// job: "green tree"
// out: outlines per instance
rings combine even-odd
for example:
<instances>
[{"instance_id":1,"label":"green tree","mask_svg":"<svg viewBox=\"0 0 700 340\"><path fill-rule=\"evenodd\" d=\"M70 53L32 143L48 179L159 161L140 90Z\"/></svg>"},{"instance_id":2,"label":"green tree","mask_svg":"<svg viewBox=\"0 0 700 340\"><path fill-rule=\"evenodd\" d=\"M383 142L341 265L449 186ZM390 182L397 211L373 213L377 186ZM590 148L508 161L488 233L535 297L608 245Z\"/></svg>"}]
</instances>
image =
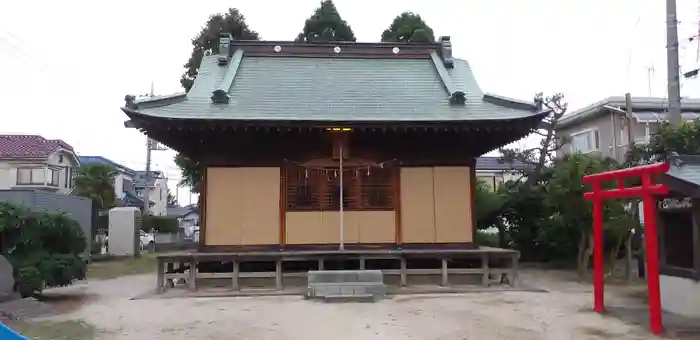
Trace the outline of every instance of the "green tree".
<instances>
[{"instance_id":1,"label":"green tree","mask_svg":"<svg viewBox=\"0 0 700 340\"><path fill-rule=\"evenodd\" d=\"M569 237L557 239L558 242L569 241L564 246L571 249L577 249L576 258L579 272L585 276L593 249L593 232L592 227L593 219L591 202L584 199L584 193L592 190L589 186L582 183L583 176L617 169L621 167L614 160L579 154L565 156L562 160L557 161L551 178L546 185L547 195L547 203L553 212L552 219L560 230L567 230ZM626 213L624 207L627 201L623 200L605 201L604 210L604 227L608 241L606 245L611 254L617 254L620 247L636 223L632 216ZM573 247L572 243L574 234L578 234L577 246ZM609 188L617 183L603 183L604 187Z\"/></svg>"},{"instance_id":2,"label":"green tree","mask_svg":"<svg viewBox=\"0 0 700 340\"><path fill-rule=\"evenodd\" d=\"M201 184L203 176L203 170L201 166L199 161L195 161L180 153L175 156L174 161L176 165L180 168L181 172L182 178L179 184L181 186L188 186L192 192L199 193L201 188Z\"/></svg>"},{"instance_id":3,"label":"green tree","mask_svg":"<svg viewBox=\"0 0 700 340\"><path fill-rule=\"evenodd\" d=\"M637 145L626 154L626 165L631 166L641 163L652 163L665 160L668 155L672 153L676 153L680 155L700 155L700 119L683 122L679 127L675 128L668 122L661 123L656 131L651 134L649 142L645 145Z\"/></svg>"},{"instance_id":4,"label":"green tree","mask_svg":"<svg viewBox=\"0 0 700 340\"><path fill-rule=\"evenodd\" d=\"M78 168L75 180L75 184L74 195L89 198L96 202L101 210L108 209L114 207L116 202L116 197L114 185L114 179L116 175L116 169L110 166L102 164L86 164Z\"/></svg>"},{"instance_id":5,"label":"green tree","mask_svg":"<svg viewBox=\"0 0 700 340\"><path fill-rule=\"evenodd\" d=\"M168 189L167 202L167 206L170 207L174 207L178 206L178 202L177 197L174 196Z\"/></svg>"},{"instance_id":6,"label":"green tree","mask_svg":"<svg viewBox=\"0 0 700 340\"><path fill-rule=\"evenodd\" d=\"M306 20L302 32L298 34L296 41L310 43L321 42L344 41L356 41L354 34L347 22L342 19L334 3L330 0L324 0L316 10L313 15Z\"/></svg>"},{"instance_id":7,"label":"green tree","mask_svg":"<svg viewBox=\"0 0 700 340\"><path fill-rule=\"evenodd\" d=\"M190 58L184 66L186 70L181 78L181 84L187 92L190 90L197 75L200 64L204 55L218 53L218 41L220 33L230 33L235 40L260 40L259 34L248 27L243 15L236 8L229 8L227 12L223 13L219 13L211 15L201 30L191 41L193 48Z\"/></svg>"},{"instance_id":8,"label":"green tree","mask_svg":"<svg viewBox=\"0 0 700 340\"><path fill-rule=\"evenodd\" d=\"M227 12L223 13L219 13L211 15L200 31L191 41L193 47L191 55L187 62L184 66L186 70L181 78L181 84L186 91L190 90L198 73L199 67L204 56L218 52L218 41L220 33L230 33L235 40L260 40L260 35L249 27L240 11L234 8L229 8ZM194 192L198 192L201 179L201 171L198 167L199 162L191 159L184 155L178 153L175 158L175 163L180 168L183 178L180 185L186 185L192 187Z\"/></svg>"},{"instance_id":9,"label":"green tree","mask_svg":"<svg viewBox=\"0 0 700 340\"><path fill-rule=\"evenodd\" d=\"M412 12L402 12L399 16L395 17L391 25L382 33L381 42L398 42L431 43L435 41L433 31L424 21L421 16Z\"/></svg>"}]
</instances>

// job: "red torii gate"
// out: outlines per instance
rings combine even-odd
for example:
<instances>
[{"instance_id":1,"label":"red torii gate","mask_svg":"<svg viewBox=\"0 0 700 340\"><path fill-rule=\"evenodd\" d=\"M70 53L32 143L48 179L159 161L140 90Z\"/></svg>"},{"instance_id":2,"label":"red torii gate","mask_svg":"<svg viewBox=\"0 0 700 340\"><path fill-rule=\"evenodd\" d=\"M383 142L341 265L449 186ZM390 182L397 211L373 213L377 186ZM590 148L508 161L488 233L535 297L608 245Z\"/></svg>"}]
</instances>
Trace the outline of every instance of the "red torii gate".
<instances>
[{"instance_id":1,"label":"red torii gate","mask_svg":"<svg viewBox=\"0 0 700 340\"><path fill-rule=\"evenodd\" d=\"M650 329L655 334L661 334L663 331L659 282L659 269L658 238L656 224L656 207L654 195L668 195L668 189L666 185L653 183L652 176L663 174L669 171L671 165L667 162L589 175L583 177L583 183L592 185L592 191L584 194L584 198L593 202L594 258L594 311L600 313L604 312L604 269L603 228L603 201L610 199L639 197L643 198L644 222L644 235L646 251L648 294L650 317ZM642 186L626 188L623 180L635 177L641 177ZM603 190L602 181L617 181L617 189Z\"/></svg>"}]
</instances>

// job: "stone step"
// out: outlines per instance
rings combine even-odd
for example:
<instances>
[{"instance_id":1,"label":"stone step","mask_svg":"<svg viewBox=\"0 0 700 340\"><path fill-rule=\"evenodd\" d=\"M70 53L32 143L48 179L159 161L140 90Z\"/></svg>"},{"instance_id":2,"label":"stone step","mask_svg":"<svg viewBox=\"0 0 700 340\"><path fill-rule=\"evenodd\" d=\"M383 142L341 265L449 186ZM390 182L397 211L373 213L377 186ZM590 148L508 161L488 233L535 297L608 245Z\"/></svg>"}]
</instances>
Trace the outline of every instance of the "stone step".
<instances>
[{"instance_id":1,"label":"stone step","mask_svg":"<svg viewBox=\"0 0 700 340\"><path fill-rule=\"evenodd\" d=\"M386 295L386 286L383 284L350 284L352 283L344 284L337 283L335 284L312 284L308 286L307 295L309 297L343 296L365 295L382 296Z\"/></svg>"},{"instance_id":2,"label":"stone step","mask_svg":"<svg viewBox=\"0 0 700 340\"><path fill-rule=\"evenodd\" d=\"M326 271L308 271L308 288L306 294L306 298L326 298L331 297L331 301L341 297L347 297L352 300L356 297L358 300L367 300L366 297L371 296L373 301L382 298L386 293L386 287L383 282L383 273L379 270L340 270L336 271L332 270Z\"/></svg>"},{"instance_id":3,"label":"stone step","mask_svg":"<svg viewBox=\"0 0 700 340\"><path fill-rule=\"evenodd\" d=\"M376 282L383 283L383 275L381 270L322 270L318 271L308 271L308 281L310 284L320 282L328 283L333 282Z\"/></svg>"},{"instance_id":4,"label":"stone step","mask_svg":"<svg viewBox=\"0 0 700 340\"><path fill-rule=\"evenodd\" d=\"M353 295L349 296L343 295L332 295L323 297L324 301L333 303L354 302L374 302L378 301L381 297L369 294L365 294L363 295Z\"/></svg>"}]
</instances>

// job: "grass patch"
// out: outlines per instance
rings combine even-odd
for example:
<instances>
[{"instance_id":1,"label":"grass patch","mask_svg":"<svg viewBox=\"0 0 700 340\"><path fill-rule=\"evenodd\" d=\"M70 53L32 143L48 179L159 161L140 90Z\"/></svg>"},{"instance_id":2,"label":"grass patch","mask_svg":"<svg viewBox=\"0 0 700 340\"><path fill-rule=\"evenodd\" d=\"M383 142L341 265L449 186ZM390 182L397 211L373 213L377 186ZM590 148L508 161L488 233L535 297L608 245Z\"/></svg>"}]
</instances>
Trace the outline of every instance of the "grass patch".
<instances>
[{"instance_id":1,"label":"grass patch","mask_svg":"<svg viewBox=\"0 0 700 340\"><path fill-rule=\"evenodd\" d=\"M111 279L123 276L150 273L155 272L157 264L155 254L147 253L135 258L114 258L98 262L92 262L88 268L87 275L87 279Z\"/></svg>"},{"instance_id":2,"label":"grass patch","mask_svg":"<svg viewBox=\"0 0 700 340\"><path fill-rule=\"evenodd\" d=\"M7 325L29 339L40 340L86 340L95 339L98 331L95 327L81 320L73 320L69 321L56 322L44 321L10 321Z\"/></svg>"}]
</instances>

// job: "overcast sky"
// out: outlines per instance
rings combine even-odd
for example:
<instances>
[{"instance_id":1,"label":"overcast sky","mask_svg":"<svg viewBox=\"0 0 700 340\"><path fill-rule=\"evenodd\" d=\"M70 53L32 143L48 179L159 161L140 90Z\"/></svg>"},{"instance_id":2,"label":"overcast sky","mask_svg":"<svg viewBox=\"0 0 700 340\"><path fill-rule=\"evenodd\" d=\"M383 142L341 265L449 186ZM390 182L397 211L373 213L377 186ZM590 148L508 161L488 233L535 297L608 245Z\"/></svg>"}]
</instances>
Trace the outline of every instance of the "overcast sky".
<instances>
[{"instance_id":1,"label":"overcast sky","mask_svg":"<svg viewBox=\"0 0 700 340\"><path fill-rule=\"evenodd\" d=\"M0 133L40 134L47 138L60 138L72 145L80 155L101 155L136 169L142 169L145 159L145 137L122 126L126 117L119 109L126 94L146 94L154 81L156 95L182 92L179 79L191 51L190 39L198 32L210 14L236 7L246 16L248 24L267 40L293 40L301 30L305 20L319 4L319 0L155 1L38 1L4 1L0 6L0 97L2 121ZM382 32L401 11L419 12L437 34L452 36L454 56L469 60L483 91L530 101L536 92L564 92L572 110L626 91L638 96L650 95L666 97L665 6L661 0L375 0L335 0L341 15L351 26L359 41L378 41ZM698 44L687 39L698 31L698 0L678 0L681 69L686 71L697 66ZM172 160L174 151L161 151L154 154L154 169L166 171L172 191L180 175ZM693 96L700 88L700 80L682 81L682 96ZM180 202L187 204L190 198L185 189L180 189ZM656 72L647 72L652 65Z\"/></svg>"}]
</instances>

